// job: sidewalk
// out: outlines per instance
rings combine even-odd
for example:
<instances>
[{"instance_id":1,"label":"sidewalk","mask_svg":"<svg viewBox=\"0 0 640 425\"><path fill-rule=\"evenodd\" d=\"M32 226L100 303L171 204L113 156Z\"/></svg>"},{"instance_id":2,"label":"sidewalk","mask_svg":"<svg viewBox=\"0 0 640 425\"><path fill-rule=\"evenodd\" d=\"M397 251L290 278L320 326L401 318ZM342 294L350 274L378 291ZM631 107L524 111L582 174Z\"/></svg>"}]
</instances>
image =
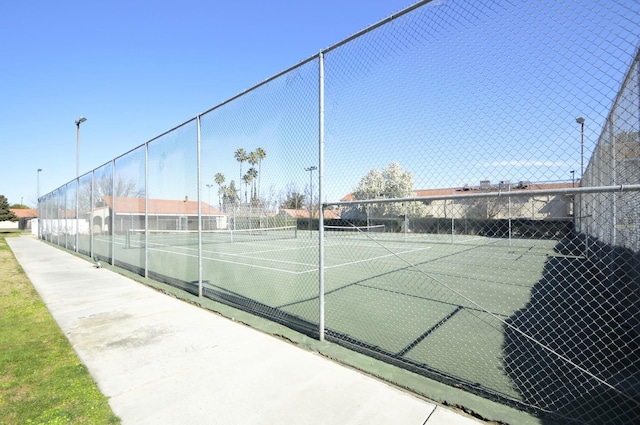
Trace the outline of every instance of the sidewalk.
<instances>
[{"instance_id":1,"label":"sidewalk","mask_svg":"<svg viewBox=\"0 0 640 425\"><path fill-rule=\"evenodd\" d=\"M7 238L10 247L36 289L103 393L108 397L112 409L125 425L154 424L327 424L470 425L483 423L431 403L313 353L208 311L171 297L109 270L95 268L92 263L41 242L30 236Z\"/></svg>"}]
</instances>

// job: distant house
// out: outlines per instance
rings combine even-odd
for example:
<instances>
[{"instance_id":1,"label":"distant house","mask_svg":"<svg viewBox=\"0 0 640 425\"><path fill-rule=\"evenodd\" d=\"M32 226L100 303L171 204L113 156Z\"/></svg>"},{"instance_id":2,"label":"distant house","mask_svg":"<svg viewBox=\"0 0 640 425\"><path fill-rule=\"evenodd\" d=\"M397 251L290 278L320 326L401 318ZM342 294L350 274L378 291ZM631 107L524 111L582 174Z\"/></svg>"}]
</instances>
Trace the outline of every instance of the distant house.
<instances>
[{"instance_id":1,"label":"distant house","mask_svg":"<svg viewBox=\"0 0 640 425\"><path fill-rule=\"evenodd\" d=\"M13 222L11 221L6 221L0 222L0 228L5 229L13 229L26 230L31 228L31 220L37 219L38 215L37 209L26 209L10 208L9 210L17 216L18 220Z\"/></svg>"},{"instance_id":2,"label":"distant house","mask_svg":"<svg viewBox=\"0 0 640 425\"><path fill-rule=\"evenodd\" d=\"M104 195L94 209L86 213L86 220L91 223L94 233L110 233L111 219L112 214L114 218L114 232L123 233L130 229L145 229L145 198L114 197ZM198 230L198 201L190 201L186 196L184 200L149 199L146 201L148 224L148 229L169 230ZM203 230L227 228L227 216L216 208L202 201L201 211Z\"/></svg>"},{"instance_id":3,"label":"distant house","mask_svg":"<svg viewBox=\"0 0 640 425\"><path fill-rule=\"evenodd\" d=\"M483 181L477 186L468 186L453 188L414 190L414 196L421 197L446 198L423 201L427 209L426 215L430 217L451 218L461 218L468 217L501 219L506 218L526 218L538 220L573 217L573 198L561 194L549 195L534 195L529 193L535 190L564 189L572 187L573 183L569 182L553 183L538 183L520 182L516 184L504 181L494 185L487 181ZM474 198L463 198L462 195L478 193L493 193L498 194L508 192L513 196L508 197ZM345 201L352 201L356 199L351 192L340 200ZM354 209L350 208L348 214L354 215Z\"/></svg>"}]
</instances>

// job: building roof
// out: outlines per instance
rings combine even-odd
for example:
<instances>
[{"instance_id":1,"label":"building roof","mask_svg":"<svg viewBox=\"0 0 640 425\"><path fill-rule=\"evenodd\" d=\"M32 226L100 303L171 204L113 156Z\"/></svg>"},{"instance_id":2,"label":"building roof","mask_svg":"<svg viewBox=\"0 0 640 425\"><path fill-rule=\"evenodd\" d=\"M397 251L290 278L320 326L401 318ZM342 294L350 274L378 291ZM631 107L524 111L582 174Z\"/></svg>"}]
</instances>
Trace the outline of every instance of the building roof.
<instances>
[{"instance_id":1,"label":"building roof","mask_svg":"<svg viewBox=\"0 0 640 425\"><path fill-rule=\"evenodd\" d=\"M500 191L500 184L493 184L495 185L490 185L488 189L484 189L479 186L471 186L449 188L429 189L422 189L414 190L413 192L415 197L432 197L453 195L453 196L477 192L496 192ZM573 187L574 183L570 182L542 183L525 183L523 184L509 184L511 192L525 192L533 190L564 189ZM340 200L343 201L354 201L356 199L353 193L349 193Z\"/></svg>"},{"instance_id":2,"label":"building roof","mask_svg":"<svg viewBox=\"0 0 640 425\"><path fill-rule=\"evenodd\" d=\"M38 210L36 209L28 209L10 208L10 212L11 211L19 218L37 218L38 216Z\"/></svg>"},{"instance_id":3,"label":"building roof","mask_svg":"<svg viewBox=\"0 0 640 425\"><path fill-rule=\"evenodd\" d=\"M309 218L309 210L301 209L280 209L280 214L283 215L294 218ZM324 219L340 219L340 211L334 210L324 209ZM315 209L314 211L314 216L317 216Z\"/></svg>"},{"instance_id":4,"label":"building roof","mask_svg":"<svg viewBox=\"0 0 640 425\"><path fill-rule=\"evenodd\" d=\"M158 215L173 215L198 216L198 205L197 201L190 201L186 196L184 200L148 199L147 203L148 209L147 214ZM115 197L115 214L137 214L141 215L145 213L145 198ZM217 216L224 215L220 210L202 201L202 216L208 216L212 215ZM111 210L114 204L114 198L110 196L105 196L101 198Z\"/></svg>"},{"instance_id":5,"label":"building roof","mask_svg":"<svg viewBox=\"0 0 640 425\"><path fill-rule=\"evenodd\" d=\"M415 196L423 197L434 196L461 195L476 192L496 192L503 191L506 189L501 189L499 184L495 184L486 189L476 186L469 186L454 188L437 189L415 190L414 192ZM538 190L561 189L572 188L573 182L544 183L526 183L522 182L522 184L509 184L510 188L509 187L510 192L521 192L526 193L527 191Z\"/></svg>"}]
</instances>

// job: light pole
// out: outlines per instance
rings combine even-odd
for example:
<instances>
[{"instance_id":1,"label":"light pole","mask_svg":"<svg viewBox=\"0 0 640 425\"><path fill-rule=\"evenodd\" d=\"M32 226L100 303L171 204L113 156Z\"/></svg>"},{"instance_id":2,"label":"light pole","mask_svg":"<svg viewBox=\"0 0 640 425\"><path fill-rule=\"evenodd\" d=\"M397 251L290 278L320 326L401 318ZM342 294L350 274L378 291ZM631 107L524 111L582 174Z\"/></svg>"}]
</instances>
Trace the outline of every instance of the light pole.
<instances>
[{"instance_id":1,"label":"light pole","mask_svg":"<svg viewBox=\"0 0 640 425\"><path fill-rule=\"evenodd\" d=\"M576 117L576 122L581 125L581 167L580 180L582 183L582 180L584 172L584 128L585 118L583 117L578 117L577 119Z\"/></svg>"},{"instance_id":2,"label":"light pole","mask_svg":"<svg viewBox=\"0 0 640 425\"><path fill-rule=\"evenodd\" d=\"M40 191L39 176L43 169L39 168L38 170L37 168L37 199L39 205Z\"/></svg>"},{"instance_id":3,"label":"light pole","mask_svg":"<svg viewBox=\"0 0 640 425\"><path fill-rule=\"evenodd\" d=\"M572 187L575 187L575 170L571 170L570 172L572 175Z\"/></svg>"},{"instance_id":4,"label":"light pole","mask_svg":"<svg viewBox=\"0 0 640 425\"><path fill-rule=\"evenodd\" d=\"M77 128L76 135L76 177L79 177L79 152L80 130L80 124L86 121L86 117L79 117L75 122Z\"/></svg>"},{"instance_id":5,"label":"light pole","mask_svg":"<svg viewBox=\"0 0 640 425\"><path fill-rule=\"evenodd\" d=\"M582 186L584 175L584 129L585 117L577 117L576 121L581 127L581 161L580 186ZM580 207L579 212L579 216L580 232L585 234L585 249L584 256L588 258L588 237L584 224L583 226L582 218L584 215L582 208L583 205L582 200L582 195L580 195L579 200ZM574 219L575 217L575 208L574 210Z\"/></svg>"},{"instance_id":6,"label":"light pole","mask_svg":"<svg viewBox=\"0 0 640 425\"><path fill-rule=\"evenodd\" d=\"M44 171L40 168L38 168L37 171L37 201L38 221L38 238L41 238L41 222L42 218L40 212L40 189L39 178L40 172Z\"/></svg>"},{"instance_id":7,"label":"light pole","mask_svg":"<svg viewBox=\"0 0 640 425\"><path fill-rule=\"evenodd\" d=\"M206 186L208 189L208 214L209 230L211 230L211 217L210 213L211 213L210 209L211 203L211 186L212 188L213 184L206 184Z\"/></svg>"},{"instance_id":8,"label":"light pole","mask_svg":"<svg viewBox=\"0 0 640 425\"><path fill-rule=\"evenodd\" d=\"M312 175L314 170L317 170L317 166L310 166L306 168L305 167L305 171L309 171L310 173L310 189L309 187L310 195L309 217L309 229L311 232L312 228L311 222L312 217L313 203L313 187L312 183L313 179Z\"/></svg>"},{"instance_id":9,"label":"light pole","mask_svg":"<svg viewBox=\"0 0 640 425\"><path fill-rule=\"evenodd\" d=\"M80 124L86 121L86 117L79 117L75 122L77 128L76 135L76 203L75 226L75 238L74 251L78 253L79 235L79 204L78 206L79 198L79 151L80 129Z\"/></svg>"}]
</instances>

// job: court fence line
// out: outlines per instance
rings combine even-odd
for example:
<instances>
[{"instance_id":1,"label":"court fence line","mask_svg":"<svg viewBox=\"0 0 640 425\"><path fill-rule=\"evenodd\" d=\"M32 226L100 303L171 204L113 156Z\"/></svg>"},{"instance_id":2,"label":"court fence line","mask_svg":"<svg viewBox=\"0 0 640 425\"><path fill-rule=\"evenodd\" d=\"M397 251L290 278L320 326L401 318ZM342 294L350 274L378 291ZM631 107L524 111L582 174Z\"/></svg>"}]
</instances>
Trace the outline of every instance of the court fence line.
<instances>
[{"instance_id":1,"label":"court fence line","mask_svg":"<svg viewBox=\"0 0 640 425\"><path fill-rule=\"evenodd\" d=\"M318 339L331 342L554 423L632 423L640 421L640 41L640 3L576 0L540 4L484 0L468 3L422 0L252 87L38 198L38 237L44 241L178 288L186 293L231 305ZM246 237L206 239L215 232ZM485 418L498 421L505 419L484 410Z\"/></svg>"}]
</instances>

